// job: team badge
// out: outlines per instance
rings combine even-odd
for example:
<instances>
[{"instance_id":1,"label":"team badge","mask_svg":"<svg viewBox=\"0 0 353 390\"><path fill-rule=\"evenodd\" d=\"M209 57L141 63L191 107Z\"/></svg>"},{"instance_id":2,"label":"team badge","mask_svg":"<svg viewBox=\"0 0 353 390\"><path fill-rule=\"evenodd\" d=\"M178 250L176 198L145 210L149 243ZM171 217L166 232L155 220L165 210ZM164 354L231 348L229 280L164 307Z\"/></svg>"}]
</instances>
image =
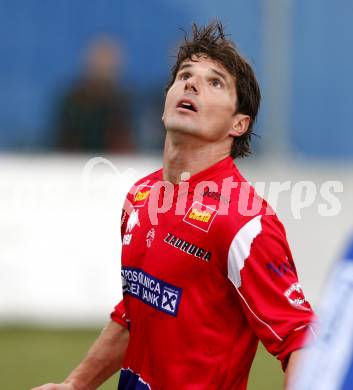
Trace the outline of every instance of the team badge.
<instances>
[{"instance_id":1,"label":"team badge","mask_svg":"<svg viewBox=\"0 0 353 390\"><path fill-rule=\"evenodd\" d=\"M197 201L192 204L192 205L187 212L183 219L183 221L205 232L209 231L211 225L217 214L217 210L216 210Z\"/></svg>"},{"instance_id":2,"label":"team badge","mask_svg":"<svg viewBox=\"0 0 353 390\"><path fill-rule=\"evenodd\" d=\"M298 283L293 283L284 293L284 295L287 299L291 306L295 307L297 309L307 311L311 311L310 305L309 304L306 300L300 284Z\"/></svg>"},{"instance_id":3,"label":"team badge","mask_svg":"<svg viewBox=\"0 0 353 390\"><path fill-rule=\"evenodd\" d=\"M156 233L155 229L153 228L149 230L146 236L146 244L148 248L150 248L155 237Z\"/></svg>"}]
</instances>

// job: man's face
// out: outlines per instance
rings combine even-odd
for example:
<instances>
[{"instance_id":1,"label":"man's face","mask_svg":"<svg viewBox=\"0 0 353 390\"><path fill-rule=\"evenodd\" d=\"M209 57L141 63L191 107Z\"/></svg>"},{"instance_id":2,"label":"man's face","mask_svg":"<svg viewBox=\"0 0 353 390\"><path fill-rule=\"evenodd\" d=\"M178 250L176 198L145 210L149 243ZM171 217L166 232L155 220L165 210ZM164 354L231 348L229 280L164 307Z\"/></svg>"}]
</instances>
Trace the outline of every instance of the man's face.
<instances>
[{"instance_id":1,"label":"man's face","mask_svg":"<svg viewBox=\"0 0 353 390\"><path fill-rule=\"evenodd\" d=\"M220 141L230 137L235 121L236 96L235 81L229 72L219 63L205 56L194 57L193 61L187 60L182 63L179 69L174 82L167 93L163 117L164 124L167 131L176 132L193 135L201 140L212 142Z\"/></svg>"}]
</instances>

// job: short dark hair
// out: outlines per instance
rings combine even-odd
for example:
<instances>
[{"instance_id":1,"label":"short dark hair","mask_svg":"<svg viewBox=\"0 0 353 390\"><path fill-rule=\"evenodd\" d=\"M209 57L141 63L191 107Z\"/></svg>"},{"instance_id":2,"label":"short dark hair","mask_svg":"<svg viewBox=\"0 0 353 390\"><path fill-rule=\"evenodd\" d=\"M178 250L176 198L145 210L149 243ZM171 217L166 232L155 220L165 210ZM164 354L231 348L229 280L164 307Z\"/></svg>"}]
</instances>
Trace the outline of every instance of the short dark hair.
<instances>
[{"instance_id":1,"label":"short dark hair","mask_svg":"<svg viewBox=\"0 0 353 390\"><path fill-rule=\"evenodd\" d=\"M238 103L235 112L249 115L250 119L249 127L243 135L234 138L230 154L234 158L248 156L251 152L250 146L253 127L259 109L261 97L260 89L255 75L253 69L244 57L239 52L235 44L225 35L222 23L216 20L211 22L207 25L198 27L194 22L192 25L192 35L191 39L185 31L184 40L179 49L176 62L171 70L171 78L166 87L167 91L174 82L179 69L182 63L186 60L191 60L193 56L200 56L205 55L211 59L218 62L234 77Z\"/></svg>"}]
</instances>

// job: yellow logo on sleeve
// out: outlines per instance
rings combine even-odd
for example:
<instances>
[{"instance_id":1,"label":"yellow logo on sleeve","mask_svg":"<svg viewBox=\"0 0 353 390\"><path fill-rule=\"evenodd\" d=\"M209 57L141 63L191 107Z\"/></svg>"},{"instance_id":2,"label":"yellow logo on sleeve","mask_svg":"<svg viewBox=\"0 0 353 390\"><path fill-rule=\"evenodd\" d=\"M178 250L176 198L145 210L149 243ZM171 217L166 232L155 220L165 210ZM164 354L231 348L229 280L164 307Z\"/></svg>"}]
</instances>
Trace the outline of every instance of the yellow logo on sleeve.
<instances>
[{"instance_id":1,"label":"yellow logo on sleeve","mask_svg":"<svg viewBox=\"0 0 353 390\"><path fill-rule=\"evenodd\" d=\"M133 207L143 207L145 204L150 194L152 186L141 185L139 186L138 186L134 196L133 199Z\"/></svg>"},{"instance_id":2,"label":"yellow logo on sleeve","mask_svg":"<svg viewBox=\"0 0 353 390\"><path fill-rule=\"evenodd\" d=\"M147 191L139 191L139 192L135 194L134 201L135 202L139 201L143 201L147 199L150 193L150 190L145 190Z\"/></svg>"}]
</instances>

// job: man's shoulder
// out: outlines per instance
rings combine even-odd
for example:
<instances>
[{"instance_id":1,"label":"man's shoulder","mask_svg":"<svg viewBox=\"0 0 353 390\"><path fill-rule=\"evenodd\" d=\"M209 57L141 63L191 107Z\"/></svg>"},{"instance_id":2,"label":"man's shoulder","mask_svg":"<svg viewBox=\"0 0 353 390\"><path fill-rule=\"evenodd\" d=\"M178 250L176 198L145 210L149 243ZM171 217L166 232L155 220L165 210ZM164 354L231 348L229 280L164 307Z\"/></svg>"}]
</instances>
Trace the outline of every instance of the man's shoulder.
<instances>
[{"instance_id":1,"label":"man's shoulder","mask_svg":"<svg viewBox=\"0 0 353 390\"><path fill-rule=\"evenodd\" d=\"M275 211L262 195L260 195L255 187L241 175L239 171L235 169L232 176L229 178L229 182L232 188L229 190L222 188L221 194L225 196L222 197L228 201L223 204L220 204L220 212L223 207L223 212L219 213L226 216L223 221L234 235L245 226L250 223L250 225L255 223L256 219L260 224L268 224L273 226L277 225L283 227Z\"/></svg>"},{"instance_id":2,"label":"man's shoulder","mask_svg":"<svg viewBox=\"0 0 353 390\"><path fill-rule=\"evenodd\" d=\"M147 197L151 188L152 188L155 183L161 180L162 180L162 169L159 169L137 180L131 187L128 192L127 196L128 200L130 197L133 198L136 196Z\"/></svg>"},{"instance_id":3,"label":"man's shoulder","mask_svg":"<svg viewBox=\"0 0 353 390\"><path fill-rule=\"evenodd\" d=\"M160 169L155 171L139 179L135 182L133 186L138 187L136 186L145 185L152 185L157 182L161 180L162 180L162 168Z\"/></svg>"}]
</instances>

